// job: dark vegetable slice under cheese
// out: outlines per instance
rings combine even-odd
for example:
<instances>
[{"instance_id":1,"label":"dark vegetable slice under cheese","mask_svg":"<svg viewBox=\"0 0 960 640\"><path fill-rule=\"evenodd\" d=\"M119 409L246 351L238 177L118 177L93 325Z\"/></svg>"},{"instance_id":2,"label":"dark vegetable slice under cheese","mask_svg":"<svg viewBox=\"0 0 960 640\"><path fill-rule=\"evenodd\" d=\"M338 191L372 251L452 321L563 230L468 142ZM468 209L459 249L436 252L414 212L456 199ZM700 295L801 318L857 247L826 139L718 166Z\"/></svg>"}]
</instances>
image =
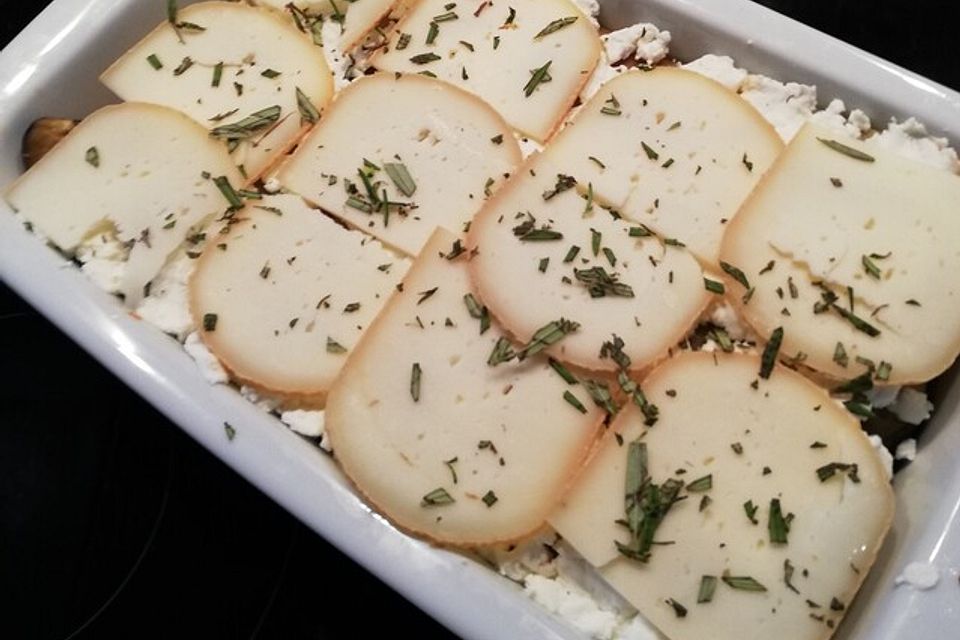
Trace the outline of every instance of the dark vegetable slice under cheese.
<instances>
[{"instance_id":1,"label":"dark vegetable slice under cheese","mask_svg":"<svg viewBox=\"0 0 960 640\"><path fill-rule=\"evenodd\" d=\"M128 51L100 76L103 83L123 99L156 103L180 110L206 127L232 150L234 159L251 180L262 174L295 143L306 125L312 124L333 95L333 81L321 49L284 17L264 9L233 2L212 1L194 4L177 11L175 28L169 21L161 24Z\"/></svg>"},{"instance_id":2,"label":"dark vegetable slice under cheese","mask_svg":"<svg viewBox=\"0 0 960 640\"><path fill-rule=\"evenodd\" d=\"M197 231L211 217L224 211L228 205L214 179L238 188L243 180L223 146L209 137L206 131L185 115L165 107L139 102L105 107L89 115L56 146L5 191L8 203L39 231L65 252L72 253L86 237L115 228L118 239L131 245L121 289L129 306L134 307L143 296L145 288L189 234Z\"/></svg>"},{"instance_id":3,"label":"dark vegetable slice under cheese","mask_svg":"<svg viewBox=\"0 0 960 640\"><path fill-rule=\"evenodd\" d=\"M660 420L650 429L635 408L624 408L579 481L549 522L600 571L604 578L668 636L676 640L765 638L822 639L830 636L868 573L893 518L893 493L879 459L857 422L822 390L794 371L777 366L768 380L757 379L761 363L757 356L687 352L662 363L643 383L648 398L660 407ZM679 603L688 613L681 618L672 603Z\"/></svg>"},{"instance_id":4,"label":"dark vegetable slice under cheese","mask_svg":"<svg viewBox=\"0 0 960 640\"><path fill-rule=\"evenodd\" d=\"M227 233L210 242L198 262L190 283L191 308L197 326L204 327L201 338L235 379L293 402L320 405L351 350L394 290L409 262L384 249L374 238L346 229L294 195L266 196L237 213ZM213 315L217 320L213 327L203 320Z\"/></svg>"},{"instance_id":5,"label":"dark vegetable slice under cheese","mask_svg":"<svg viewBox=\"0 0 960 640\"><path fill-rule=\"evenodd\" d=\"M742 316L763 337L782 325L784 331L781 355L788 357L804 354L804 364L835 379L854 378L872 369L878 383L903 384L927 381L947 369L960 352L960 251L956 248L960 230L960 177L922 165L811 124L800 131L731 224L723 241L722 259L741 270L755 291L745 305L742 300L743 285L729 280Z\"/></svg>"},{"instance_id":6,"label":"dark vegetable slice under cheese","mask_svg":"<svg viewBox=\"0 0 960 640\"><path fill-rule=\"evenodd\" d=\"M541 141L548 139L574 101L599 59L602 44L596 30L577 8L566 0L513 0L509 3L475 2L452 5L444 0L421 0L412 7L394 30L387 48L372 60L373 65L381 70L429 74L463 88L487 101L518 131Z\"/></svg>"},{"instance_id":7,"label":"dark vegetable slice under cheese","mask_svg":"<svg viewBox=\"0 0 960 640\"><path fill-rule=\"evenodd\" d=\"M362 494L382 513L403 528L447 544L474 545L516 539L540 527L581 466L604 418L578 383L571 385L550 366L543 354L495 365L489 364L503 334L471 296L465 253L451 252L456 236L438 229L408 273L401 289L390 301L355 348L329 396L325 423L336 457ZM579 398L580 409L565 398Z\"/></svg>"}]
</instances>

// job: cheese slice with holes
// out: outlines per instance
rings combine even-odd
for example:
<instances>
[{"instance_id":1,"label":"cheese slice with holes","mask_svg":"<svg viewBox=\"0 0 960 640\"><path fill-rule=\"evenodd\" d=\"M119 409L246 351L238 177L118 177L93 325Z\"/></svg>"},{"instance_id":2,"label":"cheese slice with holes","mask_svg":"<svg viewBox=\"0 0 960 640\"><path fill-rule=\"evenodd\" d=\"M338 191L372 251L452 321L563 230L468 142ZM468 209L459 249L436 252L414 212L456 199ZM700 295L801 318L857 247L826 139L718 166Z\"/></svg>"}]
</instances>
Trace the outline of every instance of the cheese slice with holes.
<instances>
[{"instance_id":1,"label":"cheese slice with holes","mask_svg":"<svg viewBox=\"0 0 960 640\"><path fill-rule=\"evenodd\" d=\"M716 265L724 228L784 146L774 130L752 106L721 85L697 73L677 68L658 68L652 71L627 72L606 83L552 143L550 155L566 160L570 172L584 185L592 183L596 198L619 210L624 216L644 224L664 237L679 239L707 265Z\"/></svg>"},{"instance_id":2,"label":"cheese slice with holes","mask_svg":"<svg viewBox=\"0 0 960 640\"><path fill-rule=\"evenodd\" d=\"M602 572L603 577L666 635L677 640L694 639L791 638L809 640L829 637L869 571L892 520L894 498L884 470L860 425L822 390L797 373L779 366L753 389L761 361L755 356L686 352L662 364L643 382L647 398L659 406L661 419L651 428L645 427L640 412L628 407L617 417L593 461L550 521L560 534ZM647 563L620 555L613 542L630 543L628 530L614 521L625 518L624 492L630 444L645 443L649 481L660 486L672 478L702 490L683 489L655 531ZM781 517L791 520L786 544L772 542L768 527L773 499L779 499ZM766 590L750 591L731 587L722 577L751 577ZM698 603L703 575L717 579L711 602ZM856 472L844 467L822 480L830 463L856 464ZM685 617L679 617L670 600L687 609ZM747 516L748 500L754 521Z\"/></svg>"},{"instance_id":3,"label":"cheese slice with holes","mask_svg":"<svg viewBox=\"0 0 960 640\"><path fill-rule=\"evenodd\" d=\"M495 324L481 335L481 325L463 302L470 289L464 253L453 260L446 260L456 236L438 229L408 273L401 292L393 297L355 348L327 400L326 427L336 456L361 493L381 512L402 528L441 542L459 545L474 545L517 539L540 526L580 467L604 418L578 385L569 386L541 355L494 366L486 364L501 331ZM567 390L578 397L584 413L563 399Z\"/></svg>"},{"instance_id":4,"label":"cheese slice with holes","mask_svg":"<svg viewBox=\"0 0 960 640\"><path fill-rule=\"evenodd\" d=\"M297 195L281 195L262 198L235 215L236 223L229 225L227 233L210 242L198 262L190 281L191 310L204 342L238 382L296 401L321 404L349 354L403 276L408 262L383 248L377 241L359 232L347 230L318 210L312 209ZM204 320L210 313L217 318L212 328Z\"/></svg>"},{"instance_id":5,"label":"cheese slice with holes","mask_svg":"<svg viewBox=\"0 0 960 640\"><path fill-rule=\"evenodd\" d=\"M444 0L423 0L413 6L397 26L386 50L373 58L372 63L377 68L390 71L430 73L443 80L464 88L486 100L517 130L540 141L548 139L574 101L598 61L602 46L596 30L574 5L566 0L521 0L508 3L461 3L450 10ZM536 37L549 28L552 32Z\"/></svg>"},{"instance_id":6,"label":"cheese slice with holes","mask_svg":"<svg viewBox=\"0 0 960 640\"><path fill-rule=\"evenodd\" d=\"M134 46L101 75L101 81L122 99L156 103L182 111L224 139L236 133L222 128L241 123L253 114L262 114L255 127L241 127L243 136L231 145L236 164L241 165L251 181L263 173L294 144L304 129L298 102L297 88L316 111L322 110L333 95L333 83L322 50L288 21L272 12L238 3L214 1L195 4L179 9L177 20L202 27L204 31L183 27L175 29L165 21Z\"/></svg>"},{"instance_id":7,"label":"cheese slice with holes","mask_svg":"<svg viewBox=\"0 0 960 640\"><path fill-rule=\"evenodd\" d=\"M459 234L488 196L521 161L520 150L506 123L482 101L455 87L422 76L381 73L358 80L341 92L322 121L281 169L277 177L284 186L359 229L408 254L416 255L437 226Z\"/></svg>"},{"instance_id":8,"label":"cheese slice with holes","mask_svg":"<svg viewBox=\"0 0 960 640\"><path fill-rule=\"evenodd\" d=\"M615 335L622 339L633 370L646 368L662 357L686 335L713 296L705 290L703 271L693 256L682 247L666 245L639 226L617 218L578 192L577 186L570 185L566 165L552 162L551 150L537 158L488 203L472 224L467 247L477 254L470 263L471 276L483 302L519 341L528 341L541 327L561 317L578 323L581 327L548 350L557 359L593 370L616 370L616 362L600 356L601 346Z\"/></svg>"},{"instance_id":9,"label":"cheese slice with holes","mask_svg":"<svg viewBox=\"0 0 960 640\"><path fill-rule=\"evenodd\" d=\"M291 4L311 15L322 15L325 20L333 20L340 23L342 27L340 45L343 51L347 51L361 43L366 35L376 27L399 4L398 0L298 0L292 3L287 0L256 0L254 4L290 14L287 7Z\"/></svg>"},{"instance_id":10,"label":"cheese slice with holes","mask_svg":"<svg viewBox=\"0 0 960 640\"><path fill-rule=\"evenodd\" d=\"M205 130L181 113L164 107L140 103L129 103L101 108L87 117L70 134L5 191L6 201L63 251L71 254L86 237L114 227L119 241L132 244L120 289L131 308L140 301L145 287L189 234L198 230L210 217L223 211L228 204L211 178L223 176L238 189L242 178L222 145L210 139Z\"/></svg>"},{"instance_id":11,"label":"cheese slice with holes","mask_svg":"<svg viewBox=\"0 0 960 640\"><path fill-rule=\"evenodd\" d=\"M955 276L960 270L960 252L955 239L960 236L960 177L933 169L811 125L802 129L726 232L722 253L723 259L743 270L756 291L745 306L738 297L742 315L761 336L780 326L784 328L782 356L807 355L803 363L834 378L852 378L866 370L857 357L890 364L889 384L923 383L947 369L960 352L960 287ZM870 154L857 160L856 153Z\"/></svg>"}]
</instances>

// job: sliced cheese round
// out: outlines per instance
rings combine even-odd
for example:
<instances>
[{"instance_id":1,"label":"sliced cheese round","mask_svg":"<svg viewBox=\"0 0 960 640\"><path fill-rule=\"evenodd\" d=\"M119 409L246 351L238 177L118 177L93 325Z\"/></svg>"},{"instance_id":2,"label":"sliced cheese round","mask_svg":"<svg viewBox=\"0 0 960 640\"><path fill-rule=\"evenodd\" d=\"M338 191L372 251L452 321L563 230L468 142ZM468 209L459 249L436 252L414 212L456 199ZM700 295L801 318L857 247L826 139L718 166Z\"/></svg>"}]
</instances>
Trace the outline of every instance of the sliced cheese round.
<instances>
[{"instance_id":1,"label":"sliced cheese round","mask_svg":"<svg viewBox=\"0 0 960 640\"><path fill-rule=\"evenodd\" d=\"M592 370L615 370L619 363L601 354L602 345L616 336L624 341L623 352L630 358L630 369L643 370L668 353L693 326L712 296L705 288L703 272L694 257L681 246L666 245L642 227L619 219L579 192L564 164L554 163L551 150L536 159L492 199L472 223L467 246L475 255L470 263L471 275L482 300L518 341L527 342L546 324L562 318L578 323L579 328L548 348L553 357Z\"/></svg>"},{"instance_id":2,"label":"sliced cheese round","mask_svg":"<svg viewBox=\"0 0 960 640\"><path fill-rule=\"evenodd\" d=\"M741 295L735 296L742 314L760 336L768 336L777 326L784 329L781 356L805 355L804 364L835 379L856 377L872 362L884 384L906 384L927 381L947 369L960 352L960 249L955 242L960 232L960 178L809 124L799 133L726 231L721 258L742 271L755 291L744 305ZM743 286L729 282L728 288L743 293Z\"/></svg>"},{"instance_id":3,"label":"sliced cheese round","mask_svg":"<svg viewBox=\"0 0 960 640\"><path fill-rule=\"evenodd\" d=\"M399 4L399 0L297 0L292 3L288 0L255 0L253 4L288 13L291 4L301 11L308 12L310 16L322 15L324 20L331 20L341 25L340 49L347 51L361 43L364 37L378 25L384 18L388 16L395 5Z\"/></svg>"},{"instance_id":4,"label":"sliced cheese round","mask_svg":"<svg viewBox=\"0 0 960 640\"><path fill-rule=\"evenodd\" d=\"M381 73L356 81L340 93L319 126L313 130L279 172L278 179L286 187L357 228L410 255L416 255L437 226L459 234L488 196L521 161L519 148L506 123L482 101L455 87L422 76Z\"/></svg>"},{"instance_id":5,"label":"sliced cheese round","mask_svg":"<svg viewBox=\"0 0 960 640\"><path fill-rule=\"evenodd\" d=\"M716 265L724 228L784 146L775 131L753 107L720 84L697 73L678 68L664 67L645 72L639 71L625 73L605 84L552 143L550 153L553 158L563 158L572 174L581 182L592 184L596 198L619 210L622 215L649 227L664 237L679 239L708 266Z\"/></svg>"},{"instance_id":6,"label":"sliced cheese round","mask_svg":"<svg viewBox=\"0 0 960 640\"><path fill-rule=\"evenodd\" d=\"M487 100L517 130L540 141L548 140L574 101L598 61L602 46L596 30L574 5L566 0L516 0L508 4L484 3L463 4L450 8L445 0L422 0L411 8L397 26L386 49L372 60L373 65L382 70L406 72L424 72L461 87Z\"/></svg>"},{"instance_id":7,"label":"sliced cheese round","mask_svg":"<svg viewBox=\"0 0 960 640\"><path fill-rule=\"evenodd\" d=\"M540 355L491 367L487 362L500 336L497 326L487 327L478 307L468 308L464 298L471 291L463 252L449 260L456 236L438 229L408 273L400 293L393 297L355 348L328 398L325 426L336 456L350 478L375 507L400 527L446 544L473 545L516 539L538 528L581 466L604 418L579 385L570 386ZM563 397L566 392L579 399L580 410Z\"/></svg>"},{"instance_id":8,"label":"sliced cheese round","mask_svg":"<svg viewBox=\"0 0 960 640\"><path fill-rule=\"evenodd\" d=\"M666 635L676 640L766 638L819 639L829 637L869 571L892 520L894 496L880 461L858 423L823 391L797 373L778 366L768 380L758 378L760 357L686 352L660 365L644 382L644 392L661 409L658 423L648 429L640 412L628 407L617 417L599 451L550 522L565 539L601 570L603 577ZM636 544L629 528L615 522L628 518L625 496L629 475L635 482L646 481L637 522L652 522L654 527L649 548ZM678 481L684 485L664 514L657 511ZM646 562L618 552L615 540L637 556L648 554ZM654 486L662 492L649 500Z\"/></svg>"},{"instance_id":9,"label":"sliced cheese round","mask_svg":"<svg viewBox=\"0 0 960 640\"><path fill-rule=\"evenodd\" d=\"M403 276L408 262L381 247L377 241L359 232L347 230L321 212L307 206L298 195L267 196L236 215L226 234L211 241L198 261L190 282L190 303L196 326L202 327L201 338L235 379L261 390L320 405L351 351Z\"/></svg>"},{"instance_id":10,"label":"sliced cheese round","mask_svg":"<svg viewBox=\"0 0 960 640\"><path fill-rule=\"evenodd\" d=\"M71 133L6 190L6 201L64 252L72 253L86 237L114 226L117 238L131 247L120 288L129 306L136 306L147 286L186 237L228 206L213 179L222 178L238 189L243 179L222 145L210 139L205 130L181 113L165 107L140 103L128 103L100 108L81 122Z\"/></svg>"},{"instance_id":11,"label":"sliced cheese round","mask_svg":"<svg viewBox=\"0 0 960 640\"><path fill-rule=\"evenodd\" d=\"M101 81L122 99L155 103L178 109L211 130L211 134L228 144L237 163L251 181L263 173L294 144L306 125L315 120L333 95L333 81L322 51L290 22L272 12L238 3L213 1L195 4L180 9L176 15L176 27L165 21L133 47L102 74Z\"/></svg>"}]
</instances>

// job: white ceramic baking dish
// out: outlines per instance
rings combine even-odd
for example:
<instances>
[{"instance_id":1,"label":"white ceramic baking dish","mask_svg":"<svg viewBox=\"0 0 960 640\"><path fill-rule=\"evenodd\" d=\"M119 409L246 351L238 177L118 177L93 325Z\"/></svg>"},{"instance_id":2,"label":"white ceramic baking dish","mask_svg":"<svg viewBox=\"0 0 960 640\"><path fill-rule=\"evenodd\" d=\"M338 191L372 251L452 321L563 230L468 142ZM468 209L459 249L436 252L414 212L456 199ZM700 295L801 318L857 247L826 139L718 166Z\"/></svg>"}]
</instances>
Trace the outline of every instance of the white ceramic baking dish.
<instances>
[{"instance_id":1,"label":"white ceramic baking dish","mask_svg":"<svg viewBox=\"0 0 960 640\"><path fill-rule=\"evenodd\" d=\"M175 341L129 316L117 300L96 288L76 269L19 225L6 206L0 203L0 277L66 333L209 450L346 553L459 635L469 638L579 638L578 633L525 598L518 587L479 564L403 535L359 501L329 458L225 387L211 387ZM822 98L839 97L883 123L889 116L915 115L938 133L960 142L960 94L744 0L610 0L602 2L601 20L612 28L647 19L673 31L673 54L684 60L709 52L732 55L742 66L780 79L817 84ZM899 515L874 571L838 633L839 638L951 638L960 626L960 597L956 570L960 565L960 401L960 390L952 374L941 387L936 415L921 440L918 459L895 478ZM157 0L55 0L0 56L0 186L20 173L19 146L22 133L34 118L45 115L80 117L114 98L96 81L100 71L164 17L163 3ZM932 562L942 569L940 587L924 593L894 587L894 579L906 563L916 560ZM235 440L225 437L224 420L236 427ZM110 399L90 398L96 404Z\"/></svg>"}]
</instances>

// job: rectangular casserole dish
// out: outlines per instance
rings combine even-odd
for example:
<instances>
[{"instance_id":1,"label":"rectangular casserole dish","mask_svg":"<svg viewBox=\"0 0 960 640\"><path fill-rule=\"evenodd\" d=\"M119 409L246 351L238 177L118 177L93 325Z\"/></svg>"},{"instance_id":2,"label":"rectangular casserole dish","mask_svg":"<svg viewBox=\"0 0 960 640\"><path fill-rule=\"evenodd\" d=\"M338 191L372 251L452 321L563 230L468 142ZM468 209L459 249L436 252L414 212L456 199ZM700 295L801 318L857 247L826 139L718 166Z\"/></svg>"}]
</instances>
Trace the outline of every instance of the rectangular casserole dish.
<instances>
[{"instance_id":1,"label":"rectangular casserole dish","mask_svg":"<svg viewBox=\"0 0 960 640\"><path fill-rule=\"evenodd\" d=\"M580 638L580 634L527 599L517 586L463 556L438 549L400 533L356 498L334 462L225 386L211 387L178 343L129 315L118 301L95 286L40 239L24 230L4 203L0 208L0 277L91 354L209 450L340 549L455 632L466 638ZM673 32L672 54L685 61L706 53L731 55L741 67L780 79L817 85L823 99L837 97L866 111L875 122L914 115L938 134L960 142L960 94L744 0L602 0L600 21L612 28L647 20ZM879 560L836 637L891 640L911 633L920 637L943 637L944 629L959 628L955 569L960 566L960 468L953 453L960 450L960 391L953 371L942 378L934 399L937 410L922 439L919 458L896 477L897 519ZM98 73L164 17L162 3L152 0L55 0L0 56L0 184L7 184L20 173L19 148L22 133L32 120L45 114L78 118L115 99L97 81ZM943 570L941 587L927 593L894 588L894 579L910 561L932 561ZM238 435L231 441L224 436L224 420L234 426Z\"/></svg>"}]
</instances>

